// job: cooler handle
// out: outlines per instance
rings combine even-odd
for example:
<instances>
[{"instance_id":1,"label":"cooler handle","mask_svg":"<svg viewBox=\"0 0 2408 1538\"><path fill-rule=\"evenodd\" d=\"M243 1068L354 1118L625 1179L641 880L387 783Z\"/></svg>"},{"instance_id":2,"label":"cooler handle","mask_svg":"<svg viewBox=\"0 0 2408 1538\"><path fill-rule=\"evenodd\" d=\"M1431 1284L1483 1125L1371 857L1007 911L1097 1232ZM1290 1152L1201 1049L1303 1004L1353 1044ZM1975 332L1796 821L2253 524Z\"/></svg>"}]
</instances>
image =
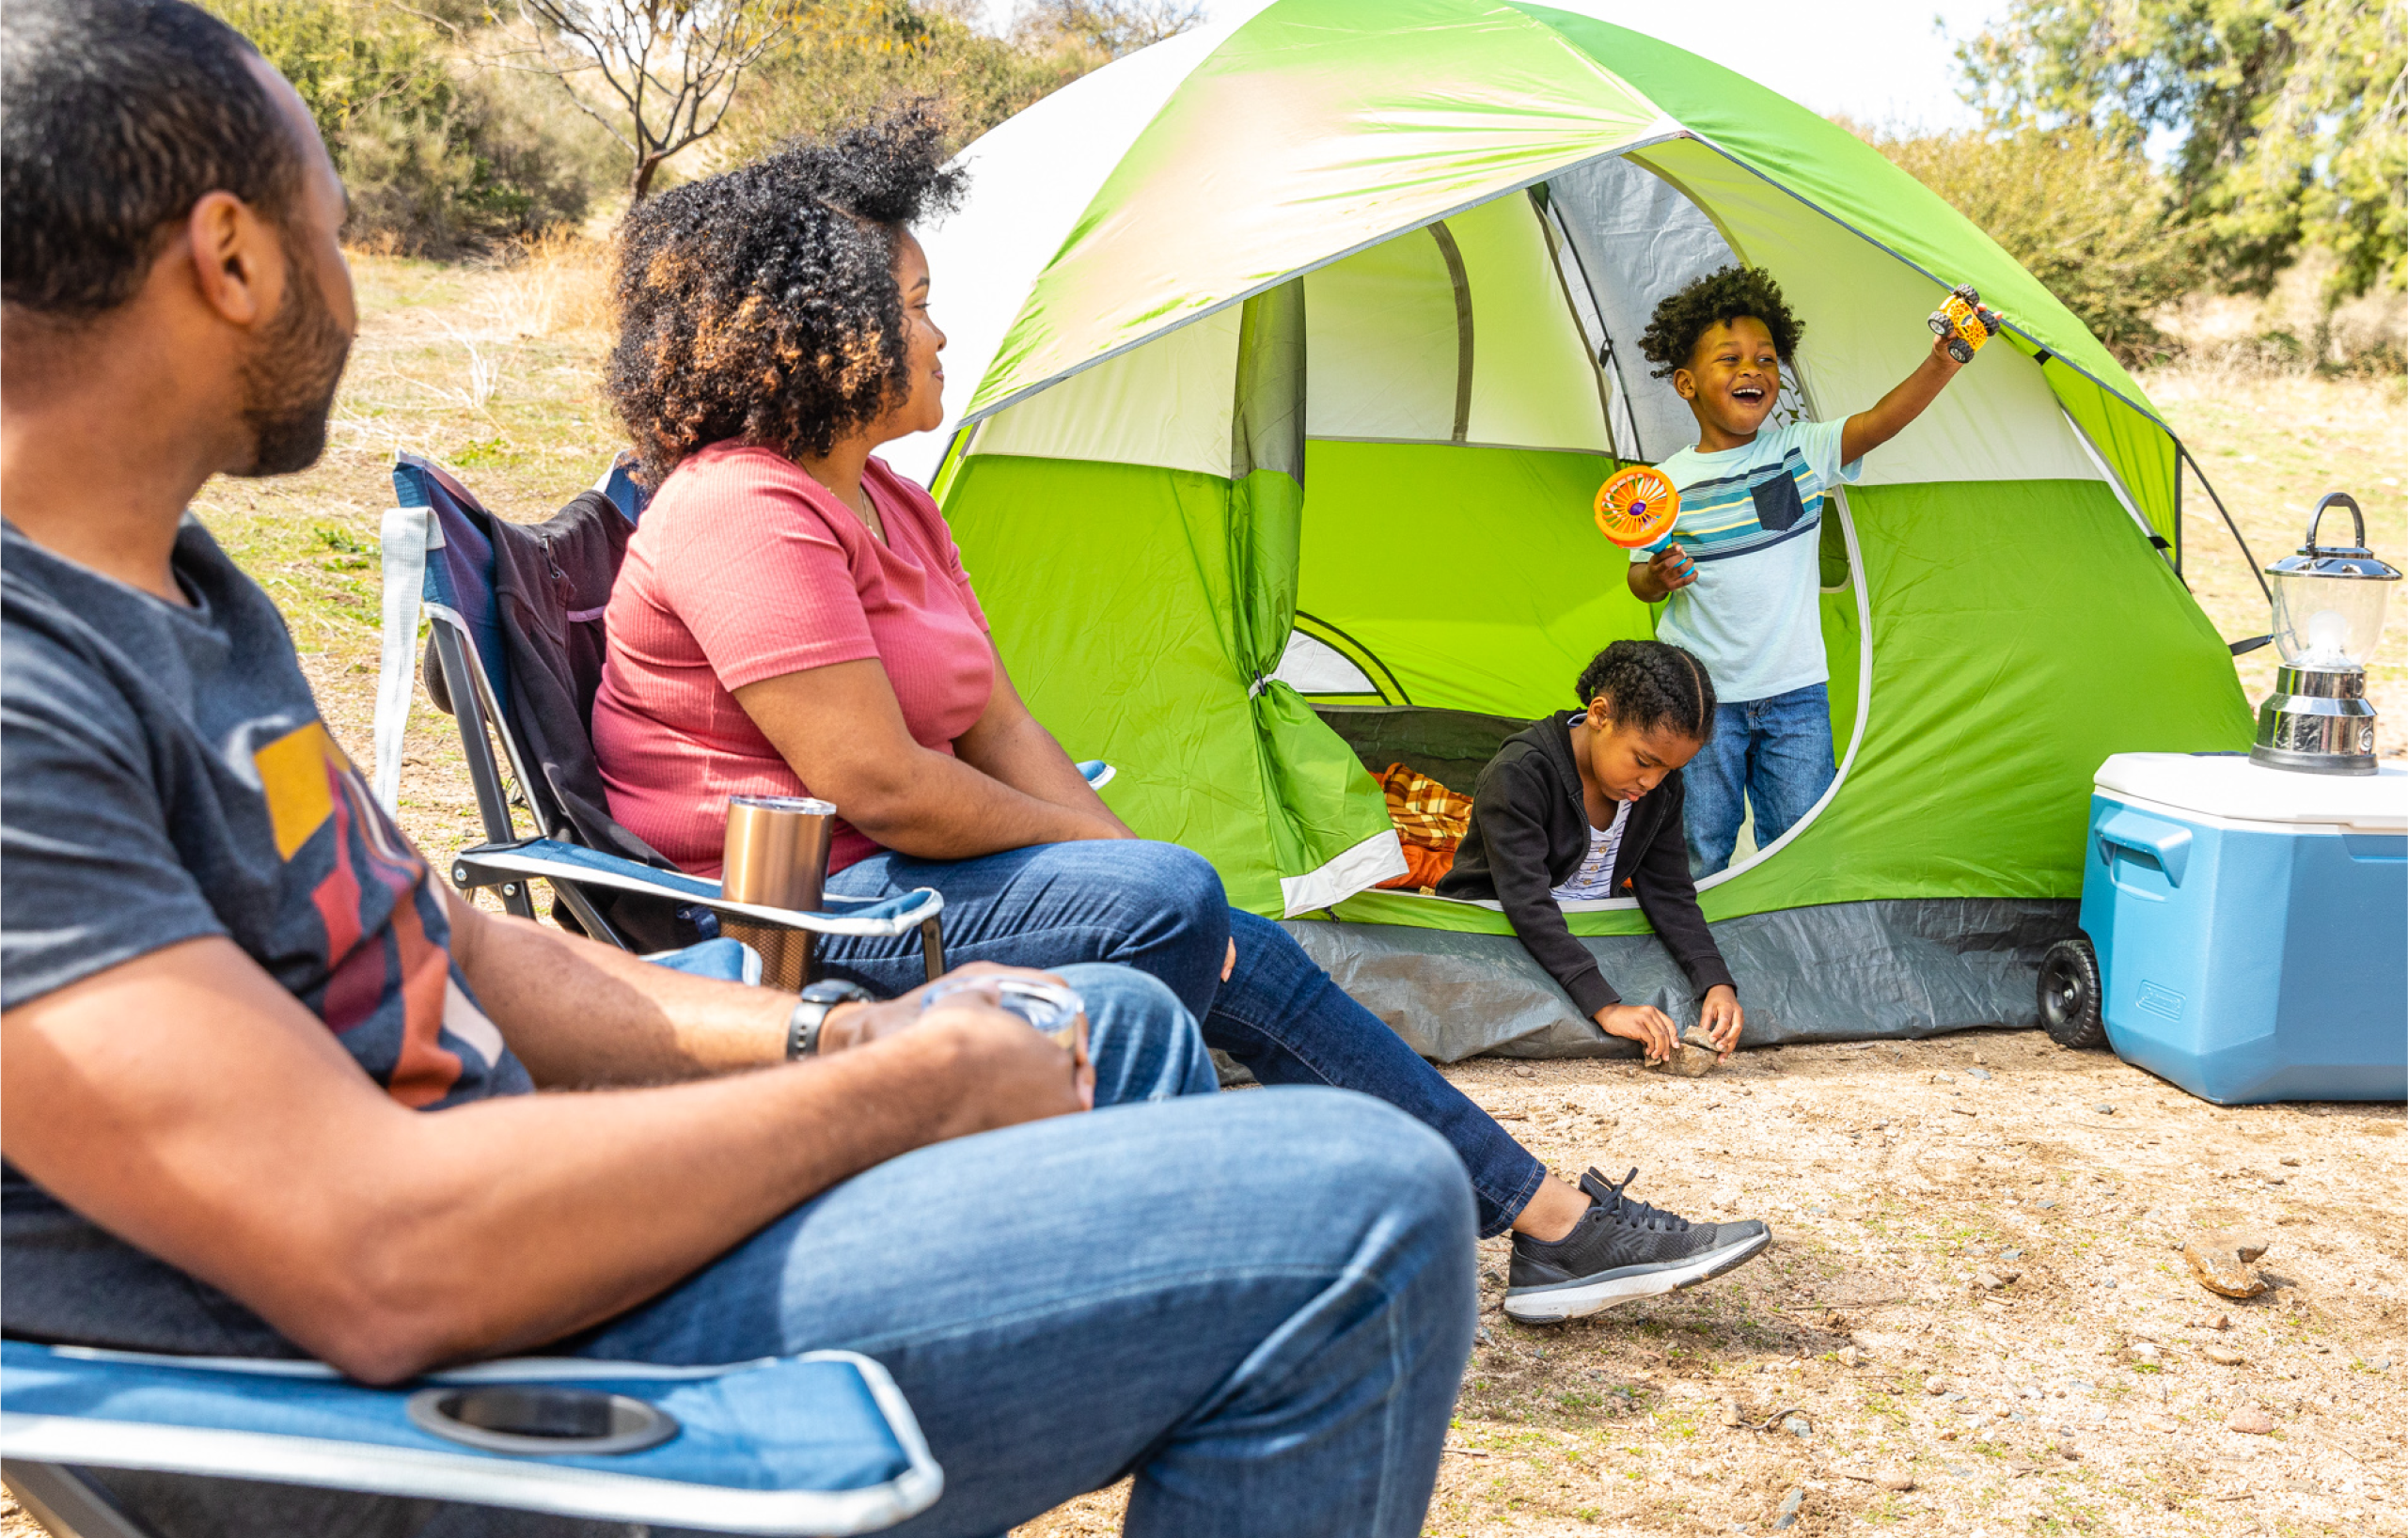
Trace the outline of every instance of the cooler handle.
<instances>
[{"instance_id":1,"label":"cooler handle","mask_svg":"<svg viewBox=\"0 0 2408 1538\"><path fill-rule=\"evenodd\" d=\"M2103 861L2110 858L2109 850L2120 848L2150 856L2164 871L2170 886L2180 886L2192 841L2191 830L2126 808L2109 815L2096 829Z\"/></svg>"}]
</instances>

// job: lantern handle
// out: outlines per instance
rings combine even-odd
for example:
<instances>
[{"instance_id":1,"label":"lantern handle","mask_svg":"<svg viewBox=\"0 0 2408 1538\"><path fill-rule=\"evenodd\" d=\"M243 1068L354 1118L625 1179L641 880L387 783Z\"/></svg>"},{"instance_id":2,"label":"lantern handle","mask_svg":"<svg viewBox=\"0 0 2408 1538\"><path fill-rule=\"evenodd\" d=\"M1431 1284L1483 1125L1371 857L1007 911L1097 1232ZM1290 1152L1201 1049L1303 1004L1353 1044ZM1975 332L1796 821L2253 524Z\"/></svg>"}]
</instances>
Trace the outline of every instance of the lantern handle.
<instances>
[{"instance_id":1,"label":"lantern handle","mask_svg":"<svg viewBox=\"0 0 2408 1538\"><path fill-rule=\"evenodd\" d=\"M2337 504L2347 508L2353 520L2355 543L2351 549L2359 554L2366 553L2366 536L2362 510L2353 495L2344 492L2335 491L2325 494L2313 510L2306 536L2306 544L2299 554L2311 556L2321 553L2317 536L2322 513L2330 507Z\"/></svg>"}]
</instances>

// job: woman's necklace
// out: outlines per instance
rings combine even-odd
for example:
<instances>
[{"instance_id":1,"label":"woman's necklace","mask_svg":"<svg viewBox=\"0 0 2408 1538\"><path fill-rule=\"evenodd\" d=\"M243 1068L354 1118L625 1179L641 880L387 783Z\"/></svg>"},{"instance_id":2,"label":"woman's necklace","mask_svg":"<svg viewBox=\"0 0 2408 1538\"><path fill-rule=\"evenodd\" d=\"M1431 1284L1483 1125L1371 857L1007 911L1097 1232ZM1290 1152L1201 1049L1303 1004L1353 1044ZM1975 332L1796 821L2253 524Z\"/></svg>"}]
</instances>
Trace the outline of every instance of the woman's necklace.
<instances>
[{"instance_id":1,"label":"woman's necklace","mask_svg":"<svg viewBox=\"0 0 2408 1538\"><path fill-rule=\"evenodd\" d=\"M847 507L882 546L889 543L875 503L864 483L859 490L862 504L858 507Z\"/></svg>"}]
</instances>

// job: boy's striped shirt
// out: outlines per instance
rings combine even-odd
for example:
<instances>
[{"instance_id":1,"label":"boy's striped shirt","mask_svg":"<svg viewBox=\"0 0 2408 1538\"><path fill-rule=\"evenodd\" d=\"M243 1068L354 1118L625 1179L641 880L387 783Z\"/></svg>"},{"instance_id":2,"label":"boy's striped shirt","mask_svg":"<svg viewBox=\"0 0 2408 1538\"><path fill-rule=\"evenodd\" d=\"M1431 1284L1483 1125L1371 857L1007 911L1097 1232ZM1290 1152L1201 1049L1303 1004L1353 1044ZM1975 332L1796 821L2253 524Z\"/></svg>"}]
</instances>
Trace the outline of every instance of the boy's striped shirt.
<instances>
[{"instance_id":1,"label":"boy's striped shirt","mask_svg":"<svg viewBox=\"0 0 2408 1538\"><path fill-rule=\"evenodd\" d=\"M1771 698L1824 682L1829 673L1820 636L1818 541L1823 499L1834 486L1855 479L1859 467L1838 463L1844 423L1806 421L1762 430L1749 445L1708 455L1687 448L1663 460L1660 468L1679 491L1682 505L1671 532L1631 554L1633 563L1645 561L1668 543L1677 542L1696 562L1697 581L1672 593L1658 624L1658 638L1687 648L1705 664L1721 698L1733 703Z\"/></svg>"}]
</instances>

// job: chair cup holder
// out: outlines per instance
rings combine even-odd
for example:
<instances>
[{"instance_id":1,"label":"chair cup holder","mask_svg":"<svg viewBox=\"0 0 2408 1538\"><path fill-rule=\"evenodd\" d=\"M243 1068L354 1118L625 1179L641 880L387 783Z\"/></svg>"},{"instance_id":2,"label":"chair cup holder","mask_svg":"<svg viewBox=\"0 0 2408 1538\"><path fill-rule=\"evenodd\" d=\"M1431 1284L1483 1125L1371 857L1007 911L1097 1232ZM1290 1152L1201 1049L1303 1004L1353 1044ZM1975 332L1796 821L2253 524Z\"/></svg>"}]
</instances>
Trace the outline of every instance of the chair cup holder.
<instances>
[{"instance_id":1,"label":"chair cup holder","mask_svg":"<svg viewBox=\"0 0 2408 1538\"><path fill-rule=\"evenodd\" d=\"M675 1436L680 1428L674 1417L654 1405L628 1396L567 1385L443 1385L417 1390L404 1404L409 1421L431 1435L483 1451L518 1455L583 1456L626 1453L654 1446Z\"/></svg>"}]
</instances>

